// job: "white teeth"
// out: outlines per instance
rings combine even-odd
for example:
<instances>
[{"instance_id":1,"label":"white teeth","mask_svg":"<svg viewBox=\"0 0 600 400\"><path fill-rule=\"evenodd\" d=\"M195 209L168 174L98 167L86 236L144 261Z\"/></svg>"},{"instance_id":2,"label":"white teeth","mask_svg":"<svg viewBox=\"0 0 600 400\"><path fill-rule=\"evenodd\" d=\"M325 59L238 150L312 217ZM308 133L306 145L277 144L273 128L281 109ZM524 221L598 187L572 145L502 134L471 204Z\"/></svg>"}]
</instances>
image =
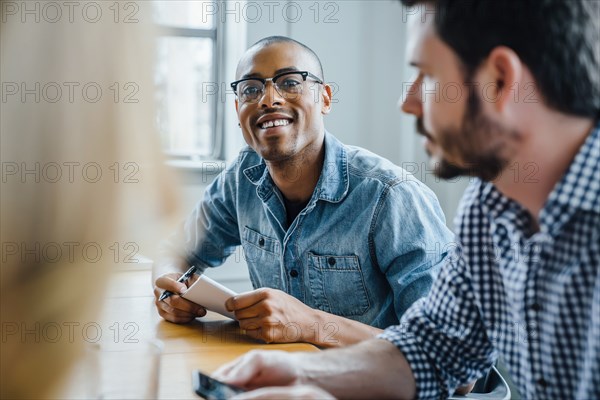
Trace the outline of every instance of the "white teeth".
<instances>
[{"instance_id":1,"label":"white teeth","mask_svg":"<svg viewBox=\"0 0 600 400\"><path fill-rule=\"evenodd\" d=\"M265 122L262 125L261 123L261 128L264 129L269 128L275 126L285 126L289 124L289 121L285 119L279 119L277 120L272 120Z\"/></svg>"}]
</instances>

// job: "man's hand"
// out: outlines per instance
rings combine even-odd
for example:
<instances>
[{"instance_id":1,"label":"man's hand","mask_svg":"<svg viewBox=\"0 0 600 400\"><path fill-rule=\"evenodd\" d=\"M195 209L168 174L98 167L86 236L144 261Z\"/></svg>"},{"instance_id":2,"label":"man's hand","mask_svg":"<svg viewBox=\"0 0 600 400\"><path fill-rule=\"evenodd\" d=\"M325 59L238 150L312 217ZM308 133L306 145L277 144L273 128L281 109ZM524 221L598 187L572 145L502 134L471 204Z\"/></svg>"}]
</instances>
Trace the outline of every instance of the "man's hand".
<instances>
[{"instance_id":1,"label":"man's hand","mask_svg":"<svg viewBox=\"0 0 600 400\"><path fill-rule=\"evenodd\" d=\"M268 343L315 342L319 326L319 312L309 307L297 299L279 290L267 288L262 288L253 291L234 296L226 302L227 309L234 312L242 329L250 336L257 339L261 339Z\"/></svg>"},{"instance_id":2,"label":"man's hand","mask_svg":"<svg viewBox=\"0 0 600 400\"><path fill-rule=\"evenodd\" d=\"M289 353L277 350L265 351L253 350L235 360L220 367L212 376L217 379L227 383L247 389L253 389L268 386L288 386L302 383L300 378L301 374L302 361L303 353Z\"/></svg>"},{"instance_id":3,"label":"man's hand","mask_svg":"<svg viewBox=\"0 0 600 400\"><path fill-rule=\"evenodd\" d=\"M237 395L232 398L232 400L249 400L253 399L272 400L288 399L293 400L336 400L333 396L327 392L315 386L305 385L300 386L282 387L272 387L259 389Z\"/></svg>"},{"instance_id":4,"label":"man's hand","mask_svg":"<svg viewBox=\"0 0 600 400\"><path fill-rule=\"evenodd\" d=\"M154 288L155 302L159 315L166 320L175 323L181 324L190 322L196 318L206 315L206 309L181 297L180 294L186 291L188 287L185 283L177 282L177 279L183 274L179 273L168 273L160 276L156 279ZM166 289L174 294L162 301L159 301L159 298Z\"/></svg>"},{"instance_id":5,"label":"man's hand","mask_svg":"<svg viewBox=\"0 0 600 400\"><path fill-rule=\"evenodd\" d=\"M318 352L302 353L288 353L280 351L252 351L218 369L212 377L225 382L249 390L273 386L287 386L314 385L339 398L392 398L413 399L416 394L416 387L412 371L403 354L391 343L385 340L373 339L348 347ZM266 391L252 394L260 395L272 393ZM278 396L285 399L289 396Z\"/></svg>"}]
</instances>

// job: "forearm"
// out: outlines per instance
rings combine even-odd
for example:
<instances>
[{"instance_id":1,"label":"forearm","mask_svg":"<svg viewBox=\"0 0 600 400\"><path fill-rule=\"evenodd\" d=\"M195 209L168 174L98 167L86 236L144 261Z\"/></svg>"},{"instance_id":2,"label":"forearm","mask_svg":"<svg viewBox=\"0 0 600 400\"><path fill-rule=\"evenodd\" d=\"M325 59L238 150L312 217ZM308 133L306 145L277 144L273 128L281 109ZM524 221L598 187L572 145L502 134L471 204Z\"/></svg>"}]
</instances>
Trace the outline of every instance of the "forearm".
<instances>
[{"instance_id":1,"label":"forearm","mask_svg":"<svg viewBox=\"0 0 600 400\"><path fill-rule=\"evenodd\" d=\"M302 374L299 378L299 383L304 383L316 385L331 393L338 398L402 398L411 399L415 396L416 388L412 371L403 354L392 344L386 340L372 339L350 347L317 353L309 353L302 356Z\"/></svg>"},{"instance_id":2,"label":"forearm","mask_svg":"<svg viewBox=\"0 0 600 400\"><path fill-rule=\"evenodd\" d=\"M315 323L304 332L304 340L321 347L343 347L358 343L365 340L372 339L377 335L382 332L382 330L357 321L324 312L315 309Z\"/></svg>"}]
</instances>

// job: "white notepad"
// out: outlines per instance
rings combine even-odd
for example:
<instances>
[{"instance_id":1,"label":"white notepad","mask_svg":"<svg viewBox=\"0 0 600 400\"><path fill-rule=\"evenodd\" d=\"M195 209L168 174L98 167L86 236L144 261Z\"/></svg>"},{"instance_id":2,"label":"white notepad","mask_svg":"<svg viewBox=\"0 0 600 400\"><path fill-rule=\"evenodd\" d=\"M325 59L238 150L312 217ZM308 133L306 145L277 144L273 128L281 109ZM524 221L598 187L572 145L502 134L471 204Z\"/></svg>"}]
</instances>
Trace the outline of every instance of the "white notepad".
<instances>
[{"instance_id":1,"label":"white notepad","mask_svg":"<svg viewBox=\"0 0 600 400\"><path fill-rule=\"evenodd\" d=\"M232 297L238 294L208 277L204 275L201 275L196 282L193 283L181 296L186 299L202 306L208 310L213 311L230 318L235 319L234 313L228 311L225 306L225 302L231 297Z\"/></svg>"}]
</instances>

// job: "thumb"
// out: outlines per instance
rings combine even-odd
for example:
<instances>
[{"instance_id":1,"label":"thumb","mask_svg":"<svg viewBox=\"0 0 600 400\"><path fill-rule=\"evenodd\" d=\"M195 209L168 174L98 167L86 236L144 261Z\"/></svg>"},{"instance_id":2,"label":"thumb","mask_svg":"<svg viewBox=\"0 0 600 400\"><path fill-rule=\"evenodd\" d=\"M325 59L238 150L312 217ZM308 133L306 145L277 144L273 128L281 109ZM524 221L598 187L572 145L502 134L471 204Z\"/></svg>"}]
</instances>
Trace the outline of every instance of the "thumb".
<instances>
[{"instance_id":1,"label":"thumb","mask_svg":"<svg viewBox=\"0 0 600 400\"><path fill-rule=\"evenodd\" d=\"M187 290L187 286L183 282L178 282L173 278L173 274L168 274L171 276L164 275L157 278L156 282L156 286L161 289L170 291L174 293L182 294Z\"/></svg>"}]
</instances>

